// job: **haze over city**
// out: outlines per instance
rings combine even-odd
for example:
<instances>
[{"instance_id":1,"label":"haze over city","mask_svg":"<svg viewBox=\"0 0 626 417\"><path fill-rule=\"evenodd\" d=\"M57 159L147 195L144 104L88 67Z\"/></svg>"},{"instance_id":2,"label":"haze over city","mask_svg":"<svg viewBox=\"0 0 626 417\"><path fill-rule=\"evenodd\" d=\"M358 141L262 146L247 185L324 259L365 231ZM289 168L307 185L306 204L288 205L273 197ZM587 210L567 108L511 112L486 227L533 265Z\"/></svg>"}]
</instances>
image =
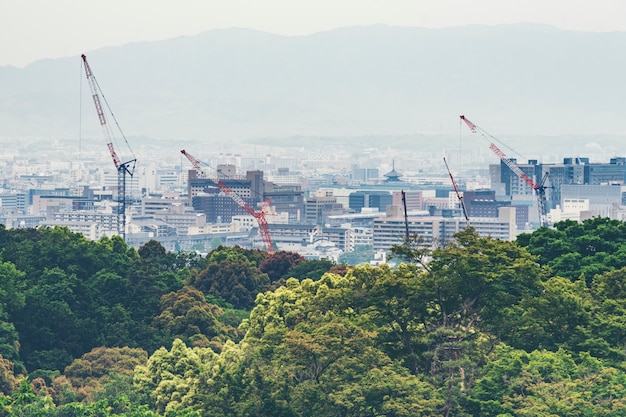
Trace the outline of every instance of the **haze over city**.
<instances>
[{"instance_id":1,"label":"haze over city","mask_svg":"<svg viewBox=\"0 0 626 417\"><path fill-rule=\"evenodd\" d=\"M309 195L321 185L357 186L385 182L384 174L398 170L406 183L417 186L438 176L450 187L441 159L445 155L458 179L475 187L489 188L488 167L499 162L488 146L492 140L520 163L561 164L564 159L607 164L626 154L623 124L626 60L619 52L626 41L626 26L620 19L626 6L617 1L599 1L591 8L582 2L508 2L505 7L496 1L388 2L286 2L277 0L251 4L188 1L179 6L169 2L87 4L83 2L27 2L8 7L0 22L3 50L0 65L0 141L9 144L2 153L5 188L32 187L31 177L52 174L60 168L75 194L81 182L114 190L120 187L107 182L112 167L101 134L102 117L94 109L80 54L86 54L98 81L102 104L117 116L107 115L109 126L119 124L126 135L114 145L123 160L138 159L135 193L159 194L171 188L180 193L187 191L186 165L178 153L183 147L212 166L233 164L242 176L249 170L262 170L267 181L291 181ZM493 135L485 143L459 120L461 114ZM560 204L556 191L550 209ZM49 188L63 185L51 177ZM135 151L126 151L124 141Z\"/></svg>"},{"instance_id":2,"label":"haze over city","mask_svg":"<svg viewBox=\"0 0 626 417\"><path fill-rule=\"evenodd\" d=\"M565 30L605 32L626 30L626 4L619 0L601 0L591 3L581 0L524 0L503 1L493 0L466 1L462 0L429 0L425 1L397 0L390 1L376 0L343 0L338 2L331 0L281 0L247 1L187 0L180 2L165 0L136 0L132 1L112 0L105 2L27 0L18 2L2 0L0 19L0 64L22 67L40 59L72 56L103 47L193 35L211 29L235 27L253 29L281 35L304 35L344 27L377 24L432 28L440 28L473 24L495 25L526 22L547 24Z\"/></svg>"},{"instance_id":3,"label":"haze over city","mask_svg":"<svg viewBox=\"0 0 626 417\"><path fill-rule=\"evenodd\" d=\"M10 417L175 417L436 416L626 415L626 130L625 126L626 0L187 0L0 0L0 415Z\"/></svg>"}]
</instances>

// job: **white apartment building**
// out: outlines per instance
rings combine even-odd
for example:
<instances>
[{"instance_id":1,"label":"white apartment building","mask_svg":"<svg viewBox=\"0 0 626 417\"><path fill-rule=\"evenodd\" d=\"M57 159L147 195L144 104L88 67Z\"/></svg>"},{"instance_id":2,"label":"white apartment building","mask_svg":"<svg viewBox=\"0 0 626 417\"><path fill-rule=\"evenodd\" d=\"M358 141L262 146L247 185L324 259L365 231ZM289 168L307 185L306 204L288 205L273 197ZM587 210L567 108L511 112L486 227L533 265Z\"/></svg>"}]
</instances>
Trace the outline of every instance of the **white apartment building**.
<instances>
[{"instance_id":1,"label":"white apartment building","mask_svg":"<svg viewBox=\"0 0 626 417\"><path fill-rule=\"evenodd\" d=\"M463 217L447 217L423 215L410 215L407 222L410 236L417 235L424 239L424 243L434 247L441 246L453 239L454 234L469 226ZM514 240L517 234L516 224L515 207L500 207L498 218L472 218L470 225L482 236L505 240ZM404 217L396 215L387 215L374 220L373 227L373 250L389 250L392 245L402 243L406 235L406 226Z\"/></svg>"},{"instance_id":2,"label":"white apartment building","mask_svg":"<svg viewBox=\"0 0 626 417\"><path fill-rule=\"evenodd\" d=\"M52 227L56 226L67 227L72 233L80 233L88 239L93 241L97 241L104 236L111 236L117 232L110 229L108 230L104 228L102 224L96 222L78 221L48 220L40 223L39 226L45 226Z\"/></svg>"}]
</instances>

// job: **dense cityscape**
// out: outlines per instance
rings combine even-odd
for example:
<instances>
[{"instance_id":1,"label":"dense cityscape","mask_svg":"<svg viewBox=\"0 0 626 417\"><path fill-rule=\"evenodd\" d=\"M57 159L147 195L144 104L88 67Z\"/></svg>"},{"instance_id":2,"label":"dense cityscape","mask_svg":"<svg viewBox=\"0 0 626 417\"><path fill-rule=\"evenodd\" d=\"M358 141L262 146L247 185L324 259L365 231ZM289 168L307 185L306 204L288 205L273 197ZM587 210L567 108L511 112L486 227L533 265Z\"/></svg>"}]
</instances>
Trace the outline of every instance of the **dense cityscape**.
<instances>
[{"instance_id":1,"label":"dense cityscape","mask_svg":"<svg viewBox=\"0 0 626 417\"><path fill-rule=\"evenodd\" d=\"M196 161L197 167L178 150L166 150L140 145L135 172L125 176L125 200L119 193L119 176L102 141L91 139L78 156L73 154L76 142L55 143L55 150L4 153L1 221L7 228L64 226L93 240L120 233L131 246L139 247L153 238L170 250L193 250L204 253L220 244L265 249L262 226L269 232L272 249L295 251L310 259L328 259L337 262L341 254L365 247L372 249L377 259L405 237L407 227L410 234L418 234L434 247L442 245L469 224L482 235L511 241L519 234L565 219L582 220L596 216L624 219L623 185L626 174L626 159L618 156L605 161L593 161L587 156L565 157L560 164L535 161L499 160L478 137L467 135L476 143L463 151L463 159L452 146L437 152L398 152L392 149L335 150L331 155L294 148L287 154L276 146L240 145L236 154L225 145L208 148L193 143L187 154ZM531 181L543 181L545 189L545 212L542 219L540 201ZM443 157L450 162L452 172L446 172ZM33 142L31 149L45 148Z\"/></svg>"},{"instance_id":2,"label":"dense cityscape","mask_svg":"<svg viewBox=\"0 0 626 417\"><path fill-rule=\"evenodd\" d=\"M626 150L623 124L624 70L624 5L601 0L593 4L513 2L503 9L495 0L418 2L283 2L159 2L110 0L97 6L75 2L15 2L1 17L6 53L0 56L0 233L0 417L431 417L626 416ZM278 23L293 25L291 34L269 30ZM95 32L106 36L92 45L89 40ZM151 23L159 30L151 36L145 31ZM614 20L599 19L609 9ZM117 46L113 33L128 43Z\"/></svg>"}]
</instances>

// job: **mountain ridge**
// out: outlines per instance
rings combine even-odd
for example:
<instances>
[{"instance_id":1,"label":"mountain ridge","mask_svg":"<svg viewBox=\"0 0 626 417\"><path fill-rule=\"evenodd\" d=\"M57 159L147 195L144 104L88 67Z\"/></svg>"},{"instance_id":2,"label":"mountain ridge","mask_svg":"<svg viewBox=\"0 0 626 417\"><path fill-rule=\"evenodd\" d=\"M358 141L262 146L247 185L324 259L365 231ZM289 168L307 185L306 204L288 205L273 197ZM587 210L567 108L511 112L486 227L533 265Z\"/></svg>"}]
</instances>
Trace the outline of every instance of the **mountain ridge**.
<instances>
[{"instance_id":1,"label":"mountain ridge","mask_svg":"<svg viewBox=\"0 0 626 417\"><path fill-rule=\"evenodd\" d=\"M350 27L298 36L287 36L240 28L209 30L196 35L103 48L85 52L105 95L126 134L164 139L188 139L211 138L236 141L262 137L450 134L458 130L458 114L464 114L490 131L526 135L589 135L622 134L621 119L626 88L620 81L626 69L626 60L618 52L626 42L626 32L580 32L560 30L545 24L522 24L489 26L477 25L435 29L379 25ZM0 67L0 137L46 136L74 137L80 125L86 135L101 135L78 57L39 60L23 68Z\"/></svg>"}]
</instances>

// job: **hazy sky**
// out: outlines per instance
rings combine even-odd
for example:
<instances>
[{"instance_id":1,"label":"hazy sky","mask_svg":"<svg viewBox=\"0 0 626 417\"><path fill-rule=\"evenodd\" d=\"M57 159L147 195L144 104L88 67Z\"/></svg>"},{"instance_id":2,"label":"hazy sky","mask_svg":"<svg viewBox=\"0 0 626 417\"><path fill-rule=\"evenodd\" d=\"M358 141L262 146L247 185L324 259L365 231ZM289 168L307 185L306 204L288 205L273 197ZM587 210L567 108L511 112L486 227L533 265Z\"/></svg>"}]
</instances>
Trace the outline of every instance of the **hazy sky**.
<instances>
[{"instance_id":1,"label":"hazy sky","mask_svg":"<svg viewBox=\"0 0 626 417\"><path fill-rule=\"evenodd\" d=\"M132 42L156 40L196 34L210 29L234 27L248 28L286 35L302 35L340 27L381 23L390 25L438 28L471 24L495 24L525 22L546 23L563 29L591 31L626 31L626 0L344 0L0 0L0 66L11 65L21 67L39 59L78 55L105 46L116 46Z\"/></svg>"}]
</instances>

